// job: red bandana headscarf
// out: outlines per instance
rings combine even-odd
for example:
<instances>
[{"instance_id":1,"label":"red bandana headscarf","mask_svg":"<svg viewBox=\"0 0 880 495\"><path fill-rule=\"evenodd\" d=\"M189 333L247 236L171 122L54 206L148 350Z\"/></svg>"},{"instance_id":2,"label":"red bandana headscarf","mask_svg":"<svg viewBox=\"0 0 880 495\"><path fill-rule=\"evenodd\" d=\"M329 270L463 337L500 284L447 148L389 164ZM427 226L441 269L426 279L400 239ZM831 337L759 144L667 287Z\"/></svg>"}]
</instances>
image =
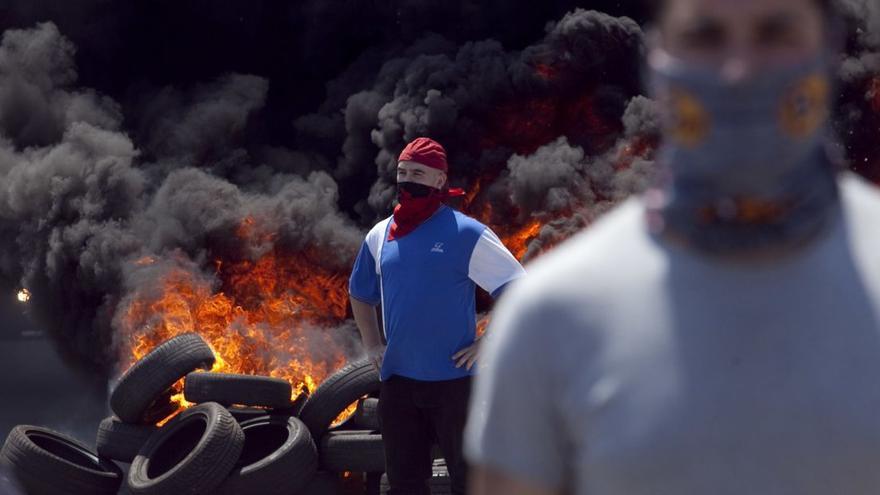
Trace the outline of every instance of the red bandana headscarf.
<instances>
[{"instance_id":1,"label":"red bandana headscarf","mask_svg":"<svg viewBox=\"0 0 880 495\"><path fill-rule=\"evenodd\" d=\"M446 199L453 197L464 196L464 191L460 189L450 189L446 186L442 189L431 188L430 194L424 197L415 197L406 191L401 191L398 204L394 210L393 219L389 230L388 241L398 239L412 232L422 223L433 215ZM445 172L449 172L445 149L437 142L428 138L418 138L406 146L399 156L398 162L410 161Z\"/></svg>"}]
</instances>

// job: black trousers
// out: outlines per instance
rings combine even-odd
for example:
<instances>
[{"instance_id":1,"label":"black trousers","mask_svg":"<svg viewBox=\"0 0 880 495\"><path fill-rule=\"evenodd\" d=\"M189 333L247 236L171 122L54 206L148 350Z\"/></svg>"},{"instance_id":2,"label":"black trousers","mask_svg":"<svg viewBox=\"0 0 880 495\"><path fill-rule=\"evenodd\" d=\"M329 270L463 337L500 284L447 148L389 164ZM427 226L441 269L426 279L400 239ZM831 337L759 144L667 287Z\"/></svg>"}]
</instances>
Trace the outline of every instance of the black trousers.
<instances>
[{"instance_id":1,"label":"black trousers","mask_svg":"<svg viewBox=\"0 0 880 495\"><path fill-rule=\"evenodd\" d=\"M462 495L466 493L468 469L463 456L463 436L471 390L471 377L451 381L433 382L416 381L398 376L393 376L382 383L379 413L384 441L386 460L386 471L390 487L389 495L429 495L428 481L432 475L432 448L435 443L439 445L449 471L453 495Z\"/></svg>"}]
</instances>

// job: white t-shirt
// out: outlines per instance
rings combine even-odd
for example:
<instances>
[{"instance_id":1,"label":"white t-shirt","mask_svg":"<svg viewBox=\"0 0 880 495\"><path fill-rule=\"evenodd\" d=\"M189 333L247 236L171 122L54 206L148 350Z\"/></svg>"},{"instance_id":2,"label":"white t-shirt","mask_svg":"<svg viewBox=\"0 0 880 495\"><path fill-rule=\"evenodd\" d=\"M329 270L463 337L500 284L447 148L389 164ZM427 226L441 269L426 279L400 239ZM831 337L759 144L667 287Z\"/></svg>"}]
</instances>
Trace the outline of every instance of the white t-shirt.
<instances>
[{"instance_id":1,"label":"white t-shirt","mask_svg":"<svg viewBox=\"0 0 880 495\"><path fill-rule=\"evenodd\" d=\"M841 178L842 206L838 220L830 232L801 253L781 261L761 264L724 264L657 241L646 231L642 200L633 198L590 229L531 266L529 275L505 297L496 310L476 388L465 441L469 460L535 483L581 495L796 494L880 494L880 193L851 174Z\"/></svg>"}]
</instances>

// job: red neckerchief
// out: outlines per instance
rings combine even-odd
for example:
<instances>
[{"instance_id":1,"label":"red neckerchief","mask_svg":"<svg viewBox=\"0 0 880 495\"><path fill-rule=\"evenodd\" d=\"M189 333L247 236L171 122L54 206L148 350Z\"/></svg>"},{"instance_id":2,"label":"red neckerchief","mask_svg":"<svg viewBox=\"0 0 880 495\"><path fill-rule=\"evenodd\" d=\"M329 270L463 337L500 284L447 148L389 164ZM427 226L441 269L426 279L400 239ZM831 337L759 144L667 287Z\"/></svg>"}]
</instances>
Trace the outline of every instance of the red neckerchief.
<instances>
[{"instance_id":1,"label":"red neckerchief","mask_svg":"<svg viewBox=\"0 0 880 495\"><path fill-rule=\"evenodd\" d=\"M434 214L447 199L462 196L466 193L461 189L434 190L426 197L417 198L405 191L401 192L400 202L394 209L393 218L387 238L389 242L406 236Z\"/></svg>"}]
</instances>

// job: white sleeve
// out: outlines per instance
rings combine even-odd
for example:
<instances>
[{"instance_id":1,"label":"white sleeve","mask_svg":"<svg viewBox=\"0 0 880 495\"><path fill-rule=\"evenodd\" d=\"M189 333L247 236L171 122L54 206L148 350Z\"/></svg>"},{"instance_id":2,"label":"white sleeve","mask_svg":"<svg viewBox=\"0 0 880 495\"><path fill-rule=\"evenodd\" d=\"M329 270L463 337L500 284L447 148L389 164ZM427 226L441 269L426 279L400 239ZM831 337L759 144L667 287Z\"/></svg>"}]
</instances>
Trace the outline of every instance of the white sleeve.
<instances>
[{"instance_id":1,"label":"white sleeve","mask_svg":"<svg viewBox=\"0 0 880 495\"><path fill-rule=\"evenodd\" d=\"M525 275L525 270L492 230L486 227L477 242L471 255L468 274L469 278L486 291L494 295L497 290L512 281Z\"/></svg>"},{"instance_id":2,"label":"white sleeve","mask_svg":"<svg viewBox=\"0 0 880 495\"><path fill-rule=\"evenodd\" d=\"M375 270L377 274L381 275L381 255L387 233L388 225L391 221L393 217L389 217L376 225L369 231L366 237L366 244L375 261L376 266Z\"/></svg>"}]
</instances>

